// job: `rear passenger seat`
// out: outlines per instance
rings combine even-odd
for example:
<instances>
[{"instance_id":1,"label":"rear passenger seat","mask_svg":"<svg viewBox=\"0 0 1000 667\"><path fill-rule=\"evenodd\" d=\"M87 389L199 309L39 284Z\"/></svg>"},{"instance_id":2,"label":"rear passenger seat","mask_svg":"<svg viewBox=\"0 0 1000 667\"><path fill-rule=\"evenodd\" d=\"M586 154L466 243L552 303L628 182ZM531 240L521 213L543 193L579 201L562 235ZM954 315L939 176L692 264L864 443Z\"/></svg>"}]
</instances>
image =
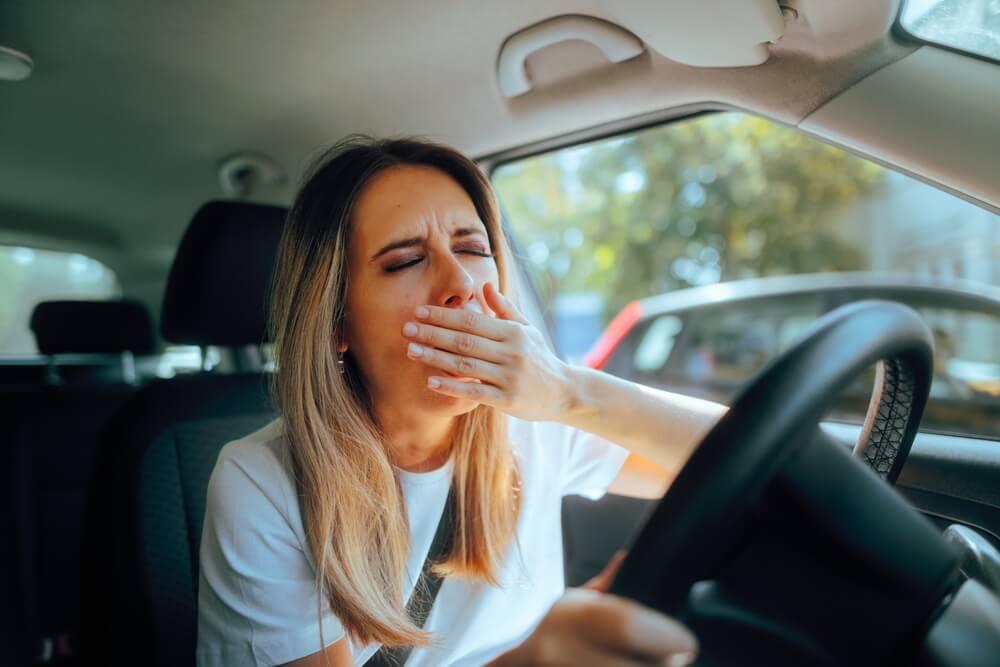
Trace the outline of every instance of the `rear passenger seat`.
<instances>
[{"instance_id":1,"label":"rear passenger seat","mask_svg":"<svg viewBox=\"0 0 1000 667\"><path fill-rule=\"evenodd\" d=\"M0 400L8 395L44 386L47 381L47 364L41 358L32 358L30 359L4 359L0 364Z\"/></svg>"},{"instance_id":2,"label":"rear passenger seat","mask_svg":"<svg viewBox=\"0 0 1000 667\"><path fill-rule=\"evenodd\" d=\"M91 489L98 434L115 411L137 390L131 356L151 354L155 343L149 315L141 305L129 302L43 302L34 311L31 324L40 352L48 357L47 385L5 395L0 406L0 429L3 445L0 475L4 475L2 508L12 540L4 540L0 552L0 566L6 590L0 590L0 633L12 633L4 643L4 664L23 665L40 663L73 664L79 624L80 542L85 503Z\"/></svg>"},{"instance_id":3,"label":"rear passenger seat","mask_svg":"<svg viewBox=\"0 0 1000 667\"><path fill-rule=\"evenodd\" d=\"M148 383L116 416L101 447L98 476L85 534L83 603L87 619L84 648L87 665L182 665L194 663L198 554L208 477L223 444L252 432L273 418L266 375L259 370L232 374L205 372ZM166 340L176 344L241 348L261 345L266 339L267 305L274 261L287 210L282 208L233 202L215 202L203 206L193 218L173 262L161 316L161 333Z\"/></svg>"}]
</instances>

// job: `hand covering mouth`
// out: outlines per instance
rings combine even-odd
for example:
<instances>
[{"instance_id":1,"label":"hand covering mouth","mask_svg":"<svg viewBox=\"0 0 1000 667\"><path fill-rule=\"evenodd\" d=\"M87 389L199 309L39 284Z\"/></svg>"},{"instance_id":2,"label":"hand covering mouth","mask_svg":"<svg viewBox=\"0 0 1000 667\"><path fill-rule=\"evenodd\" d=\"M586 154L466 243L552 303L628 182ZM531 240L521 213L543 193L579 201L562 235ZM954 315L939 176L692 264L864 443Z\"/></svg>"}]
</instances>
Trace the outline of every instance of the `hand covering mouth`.
<instances>
[{"instance_id":1,"label":"hand covering mouth","mask_svg":"<svg viewBox=\"0 0 1000 667\"><path fill-rule=\"evenodd\" d=\"M441 373L460 382L481 383L480 379L464 376L442 369L438 369L433 372ZM463 309L483 314L484 310L476 298L471 298L463 307Z\"/></svg>"},{"instance_id":2,"label":"hand covering mouth","mask_svg":"<svg viewBox=\"0 0 1000 667\"><path fill-rule=\"evenodd\" d=\"M446 370L438 368L439 369L430 369L432 374L441 374L460 382L481 383L481 380L477 378L473 378L465 376Z\"/></svg>"}]
</instances>

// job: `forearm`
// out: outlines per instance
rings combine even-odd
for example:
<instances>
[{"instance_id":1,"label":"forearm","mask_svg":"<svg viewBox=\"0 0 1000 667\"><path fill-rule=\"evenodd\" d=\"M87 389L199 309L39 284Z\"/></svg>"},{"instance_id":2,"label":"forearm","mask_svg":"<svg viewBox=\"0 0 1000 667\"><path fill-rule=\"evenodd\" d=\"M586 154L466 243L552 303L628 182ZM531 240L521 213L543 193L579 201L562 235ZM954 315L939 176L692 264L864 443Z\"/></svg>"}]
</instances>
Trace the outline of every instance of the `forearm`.
<instances>
[{"instance_id":1,"label":"forearm","mask_svg":"<svg viewBox=\"0 0 1000 667\"><path fill-rule=\"evenodd\" d=\"M636 454L675 472L681 468L696 445L728 408L713 402L655 389L624 380L602 372L580 367L571 367L569 373L567 409L559 419L563 423L597 435L616 443Z\"/></svg>"}]
</instances>

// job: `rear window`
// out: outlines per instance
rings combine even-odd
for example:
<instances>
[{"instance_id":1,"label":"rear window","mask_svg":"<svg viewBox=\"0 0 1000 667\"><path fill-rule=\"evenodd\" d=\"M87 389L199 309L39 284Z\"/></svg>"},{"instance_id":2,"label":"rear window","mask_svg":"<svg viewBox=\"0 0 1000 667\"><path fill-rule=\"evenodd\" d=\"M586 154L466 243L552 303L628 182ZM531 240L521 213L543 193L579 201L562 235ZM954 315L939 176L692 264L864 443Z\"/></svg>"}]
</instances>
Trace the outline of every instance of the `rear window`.
<instances>
[{"instance_id":1,"label":"rear window","mask_svg":"<svg viewBox=\"0 0 1000 667\"><path fill-rule=\"evenodd\" d=\"M936 338L937 356L931 403L921 426L926 430L1000 438L1000 282L1000 217L958 198L778 124L747 114L724 111L502 164L493 171L493 181L512 232L537 285L560 353L577 364L603 358L606 371L655 386L729 403L750 378L822 314L857 297L904 301L921 312ZM616 315L633 301L641 301L642 316L602 354L594 355L594 345ZM868 402L861 382L843 397L834 417L859 423ZM713 298L691 303L683 297L696 288L713 290ZM754 298L740 294L756 283Z\"/></svg>"},{"instance_id":2,"label":"rear window","mask_svg":"<svg viewBox=\"0 0 1000 667\"><path fill-rule=\"evenodd\" d=\"M20 357L38 355L38 350L29 325L33 310L38 303L51 300L109 300L121 297L121 288L115 273L101 262L81 254L68 253L14 246L0 246L0 356L13 356Z\"/></svg>"}]
</instances>

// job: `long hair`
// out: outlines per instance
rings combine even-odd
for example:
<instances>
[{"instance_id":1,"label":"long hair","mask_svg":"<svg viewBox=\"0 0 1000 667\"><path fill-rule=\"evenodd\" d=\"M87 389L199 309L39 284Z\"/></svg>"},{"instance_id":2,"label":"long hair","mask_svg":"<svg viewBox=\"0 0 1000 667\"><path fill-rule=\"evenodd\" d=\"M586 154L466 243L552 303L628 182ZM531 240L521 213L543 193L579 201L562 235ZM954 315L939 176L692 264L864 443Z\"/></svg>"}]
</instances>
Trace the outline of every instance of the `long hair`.
<instances>
[{"instance_id":1,"label":"long hair","mask_svg":"<svg viewBox=\"0 0 1000 667\"><path fill-rule=\"evenodd\" d=\"M309 550L316 567L318 589L354 642L426 646L432 636L411 623L403 597L406 561L410 550L409 525L401 489L360 373L349 353L344 355L343 374L337 369L336 343L344 339L348 274L348 251L352 230L352 211L364 186L380 171L399 164L434 167L454 179L468 194L485 226L497 264L501 292L506 290L508 250L501 227L497 204L489 182L474 163L451 148L415 139L378 140L355 134L321 154L309 170L289 214L278 252L271 306L271 327L277 365L273 386L274 401L281 412ZM438 574L476 579L496 585L501 558L514 539L520 507L519 474L509 445L504 414L481 404L455 420L452 442L455 519L451 551L436 567Z\"/></svg>"}]
</instances>

